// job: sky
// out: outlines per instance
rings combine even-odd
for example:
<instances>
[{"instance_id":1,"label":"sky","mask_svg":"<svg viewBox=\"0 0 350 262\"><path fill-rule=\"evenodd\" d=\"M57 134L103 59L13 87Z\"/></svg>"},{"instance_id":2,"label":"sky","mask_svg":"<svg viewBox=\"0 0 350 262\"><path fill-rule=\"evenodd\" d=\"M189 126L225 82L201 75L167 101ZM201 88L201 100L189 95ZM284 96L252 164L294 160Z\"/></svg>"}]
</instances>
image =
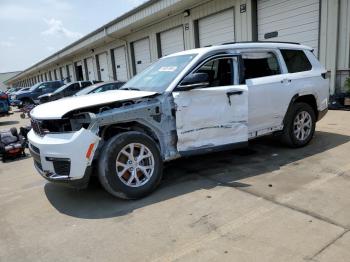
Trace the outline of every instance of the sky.
<instances>
[{"instance_id":1,"label":"sky","mask_svg":"<svg viewBox=\"0 0 350 262\"><path fill-rule=\"evenodd\" d=\"M146 0L102 0L98 1L94 0L0 0L0 72L8 72L22 70L27 68L52 54L78 39L144 2Z\"/></svg>"}]
</instances>

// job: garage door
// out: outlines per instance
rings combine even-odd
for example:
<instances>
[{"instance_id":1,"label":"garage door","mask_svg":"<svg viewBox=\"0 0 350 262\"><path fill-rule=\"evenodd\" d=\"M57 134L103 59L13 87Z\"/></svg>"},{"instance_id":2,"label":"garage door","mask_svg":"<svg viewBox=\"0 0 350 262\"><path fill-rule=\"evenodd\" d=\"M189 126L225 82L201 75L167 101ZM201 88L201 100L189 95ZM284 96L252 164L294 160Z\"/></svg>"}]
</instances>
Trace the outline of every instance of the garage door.
<instances>
[{"instance_id":1,"label":"garage door","mask_svg":"<svg viewBox=\"0 0 350 262\"><path fill-rule=\"evenodd\" d=\"M183 27L181 26L176 28L163 32L160 33L161 56L164 56L184 50L184 40Z\"/></svg>"},{"instance_id":2,"label":"garage door","mask_svg":"<svg viewBox=\"0 0 350 262\"><path fill-rule=\"evenodd\" d=\"M318 53L319 25L319 13L320 7L319 0L295 0L291 1L271 0L258 0L258 39L262 41L264 40L273 41L285 41L298 42L313 47L317 56Z\"/></svg>"},{"instance_id":3,"label":"garage door","mask_svg":"<svg viewBox=\"0 0 350 262\"><path fill-rule=\"evenodd\" d=\"M96 80L94 69L93 63L93 59L91 58L87 58L86 61L87 68L88 80Z\"/></svg>"},{"instance_id":4,"label":"garage door","mask_svg":"<svg viewBox=\"0 0 350 262\"><path fill-rule=\"evenodd\" d=\"M113 50L115 66L115 69L117 80L122 81L127 81L128 79L127 67L126 56L125 47L123 46Z\"/></svg>"},{"instance_id":5,"label":"garage door","mask_svg":"<svg viewBox=\"0 0 350 262\"><path fill-rule=\"evenodd\" d=\"M100 75L100 80L105 81L109 80L109 76L108 65L107 54L105 53L103 53L98 55L98 59Z\"/></svg>"},{"instance_id":6,"label":"garage door","mask_svg":"<svg viewBox=\"0 0 350 262\"><path fill-rule=\"evenodd\" d=\"M146 39L139 40L134 42L133 45L134 57L134 61L136 73L137 74L141 72L151 64L150 49L149 38L144 38Z\"/></svg>"},{"instance_id":7,"label":"garage door","mask_svg":"<svg viewBox=\"0 0 350 262\"><path fill-rule=\"evenodd\" d=\"M224 11L198 20L198 37L200 47L202 47L219 44L230 42L233 42L235 38L234 29L234 12L233 8L228 10Z\"/></svg>"}]
</instances>

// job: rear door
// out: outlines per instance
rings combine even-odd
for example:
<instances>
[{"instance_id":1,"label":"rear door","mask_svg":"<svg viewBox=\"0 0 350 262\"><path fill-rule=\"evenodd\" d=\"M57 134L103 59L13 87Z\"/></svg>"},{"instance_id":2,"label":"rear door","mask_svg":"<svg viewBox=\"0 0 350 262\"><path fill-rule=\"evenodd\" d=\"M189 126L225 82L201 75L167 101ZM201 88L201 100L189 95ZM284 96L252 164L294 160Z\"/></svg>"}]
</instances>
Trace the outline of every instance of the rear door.
<instances>
[{"instance_id":1,"label":"rear door","mask_svg":"<svg viewBox=\"0 0 350 262\"><path fill-rule=\"evenodd\" d=\"M286 103L284 99L289 89L288 80L281 63L280 53L276 50L257 51L242 51L242 56L244 72L245 82L249 90L249 132L252 137L258 136L279 129L285 114L284 107Z\"/></svg>"},{"instance_id":2,"label":"rear door","mask_svg":"<svg viewBox=\"0 0 350 262\"><path fill-rule=\"evenodd\" d=\"M243 85L238 85L238 73L237 58L230 56L221 56L212 58L204 63L192 73L207 73L209 76L209 86L202 88L198 88L187 91L173 91L173 95L176 108L176 124L178 140L177 145L178 152L185 154L198 150L209 150L215 147L225 146L248 141L248 93L247 86Z\"/></svg>"}]
</instances>

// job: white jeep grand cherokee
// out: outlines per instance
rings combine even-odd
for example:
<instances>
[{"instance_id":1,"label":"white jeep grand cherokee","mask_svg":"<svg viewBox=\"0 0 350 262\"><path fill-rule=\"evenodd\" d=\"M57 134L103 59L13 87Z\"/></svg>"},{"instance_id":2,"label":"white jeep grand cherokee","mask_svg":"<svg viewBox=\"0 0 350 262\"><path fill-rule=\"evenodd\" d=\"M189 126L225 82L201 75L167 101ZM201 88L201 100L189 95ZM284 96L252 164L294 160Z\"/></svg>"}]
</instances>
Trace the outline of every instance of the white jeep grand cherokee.
<instances>
[{"instance_id":1,"label":"white jeep grand cherokee","mask_svg":"<svg viewBox=\"0 0 350 262\"><path fill-rule=\"evenodd\" d=\"M133 199L142 197L154 190L161 180L163 162L186 156L245 146L250 139L273 133L280 133L282 140L291 147L302 147L309 143L313 136L316 122L324 116L327 111L329 91L329 82L326 78L326 71L313 54L311 48L297 44L281 43L235 43L185 51L164 57L126 83L121 90L63 99L38 106L31 111L32 129L29 134L30 149L36 169L47 180L79 187L86 186L92 173L97 174L103 187L114 196Z\"/></svg>"}]
</instances>

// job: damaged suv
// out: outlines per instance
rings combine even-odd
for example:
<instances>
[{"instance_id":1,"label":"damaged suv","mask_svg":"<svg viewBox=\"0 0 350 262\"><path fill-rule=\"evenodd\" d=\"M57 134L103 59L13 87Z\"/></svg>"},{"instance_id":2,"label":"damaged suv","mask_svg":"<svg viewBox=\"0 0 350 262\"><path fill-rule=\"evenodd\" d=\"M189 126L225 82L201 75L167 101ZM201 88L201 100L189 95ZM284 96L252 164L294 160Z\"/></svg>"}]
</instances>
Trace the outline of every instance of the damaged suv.
<instances>
[{"instance_id":1,"label":"damaged suv","mask_svg":"<svg viewBox=\"0 0 350 262\"><path fill-rule=\"evenodd\" d=\"M248 141L257 137L274 133L279 133L283 141L291 147L301 147L307 145L313 137L316 122L324 116L327 111L329 84L324 67L319 63L309 47L297 44L285 43L234 43L185 51L164 57L130 80L119 90L65 99L41 105L33 109L31 113L32 129L28 136L35 167L42 176L50 181L66 184L81 188L86 186L92 173L97 174L102 185L108 192L118 197L133 199L142 197L154 190L161 180L163 163L180 157L246 146Z\"/></svg>"}]
</instances>

